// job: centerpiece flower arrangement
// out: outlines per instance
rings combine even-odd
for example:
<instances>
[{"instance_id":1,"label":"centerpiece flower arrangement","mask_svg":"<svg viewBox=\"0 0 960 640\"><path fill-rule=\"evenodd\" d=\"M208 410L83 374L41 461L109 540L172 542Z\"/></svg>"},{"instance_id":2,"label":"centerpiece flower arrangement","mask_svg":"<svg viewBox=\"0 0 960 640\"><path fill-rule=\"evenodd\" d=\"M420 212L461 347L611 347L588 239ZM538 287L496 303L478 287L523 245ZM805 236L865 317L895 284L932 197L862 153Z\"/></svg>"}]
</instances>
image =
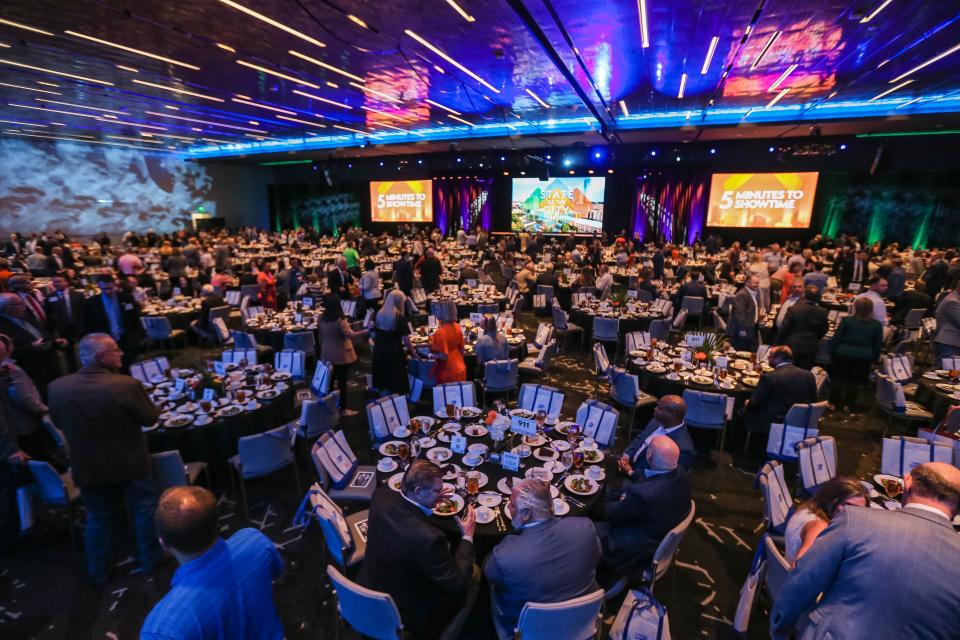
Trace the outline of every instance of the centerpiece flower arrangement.
<instances>
[{"instance_id":1,"label":"centerpiece flower arrangement","mask_svg":"<svg viewBox=\"0 0 960 640\"><path fill-rule=\"evenodd\" d=\"M693 360L700 366L712 366L716 357L723 355L727 350L729 342L728 337L722 333L718 331L706 335L703 345L693 349Z\"/></svg>"},{"instance_id":2,"label":"centerpiece flower arrangement","mask_svg":"<svg viewBox=\"0 0 960 640\"><path fill-rule=\"evenodd\" d=\"M609 301L614 308L618 308L625 305L627 300L627 287L622 284L617 284L612 287Z\"/></svg>"}]
</instances>

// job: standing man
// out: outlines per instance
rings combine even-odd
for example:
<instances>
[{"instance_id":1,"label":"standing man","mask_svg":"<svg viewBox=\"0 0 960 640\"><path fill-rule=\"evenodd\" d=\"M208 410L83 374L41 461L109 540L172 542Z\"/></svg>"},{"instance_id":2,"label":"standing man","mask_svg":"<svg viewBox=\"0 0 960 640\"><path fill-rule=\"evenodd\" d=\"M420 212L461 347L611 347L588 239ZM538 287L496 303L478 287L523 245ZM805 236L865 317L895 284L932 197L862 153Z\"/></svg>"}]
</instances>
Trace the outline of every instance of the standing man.
<instances>
[{"instance_id":1,"label":"standing man","mask_svg":"<svg viewBox=\"0 0 960 640\"><path fill-rule=\"evenodd\" d=\"M434 249L431 247L426 249L425 255L420 264L420 275L423 288L428 295L436 291L440 288L440 282L442 271L442 266L440 261L436 257Z\"/></svg>"},{"instance_id":2,"label":"standing man","mask_svg":"<svg viewBox=\"0 0 960 640\"><path fill-rule=\"evenodd\" d=\"M760 298L760 281L756 275L749 275L746 279L744 286L733 297L726 333L735 349L746 351L755 351L757 344L757 327L762 306Z\"/></svg>"},{"instance_id":3,"label":"standing man","mask_svg":"<svg viewBox=\"0 0 960 640\"><path fill-rule=\"evenodd\" d=\"M888 283L887 279L879 275L870 276L868 283L869 289L855 297L860 298L869 298L873 303L873 316L877 320L885 327L888 323L888 318L886 310L886 304L883 296L886 292L888 287Z\"/></svg>"},{"instance_id":4,"label":"standing man","mask_svg":"<svg viewBox=\"0 0 960 640\"><path fill-rule=\"evenodd\" d=\"M345 258L341 257L336 259L336 268L328 272L327 283L331 294L336 295L342 300L348 300L351 298L350 291L350 286L353 281L353 276L347 271L347 262Z\"/></svg>"},{"instance_id":5,"label":"standing man","mask_svg":"<svg viewBox=\"0 0 960 640\"><path fill-rule=\"evenodd\" d=\"M140 321L140 307L131 294L119 290L112 275L103 275L98 278L100 293L87 299L84 306L83 315L86 333L104 333L110 335L117 343L123 351L123 365L125 369L136 360L145 334Z\"/></svg>"},{"instance_id":6,"label":"standing man","mask_svg":"<svg viewBox=\"0 0 960 640\"><path fill-rule=\"evenodd\" d=\"M125 500L132 509L131 518L135 529L140 572L149 573L160 563L162 557L153 520L157 500L151 474L150 456L142 427L155 423L160 415L140 383L129 376L120 374L123 353L111 335L94 333L84 337L79 343L79 354L82 367L78 372L55 380L49 387L49 406L51 418L64 433L70 453L72 477L80 492L86 511L85 541L88 569L95 582L100 585L108 581L114 562L114 525L125 520L121 516Z\"/></svg>"},{"instance_id":7,"label":"standing man","mask_svg":"<svg viewBox=\"0 0 960 640\"><path fill-rule=\"evenodd\" d=\"M404 247L400 252L400 258L393 264L393 280L396 285L406 296L410 297L413 287L413 266L409 256L409 251Z\"/></svg>"},{"instance_id":8,"label":"standing man","mask_svg":"<svg viewBox=\"0 0 960 640\"><path fill-rule=\"evenodd\" d=\"M950 521L957 515L960 498L960 469L946 463L932 462L916 466L904 478L903 509L890 511L855 507L843 508L788 574L771 612L771 636L778 640L788 637L802 614L809 611L810 624L801 635L802 639L931 638L960 638L960 617L956 614L960 599L960 537L954 531Z\"/></svg>"},{"instance_id":9,"label":"standing man","mask_svg":"<svg viewBox=\"0 0 960 640\"><path fill-rule=\"evenodd\" d=\"M868 260L869 254L864 251L856 253L842 263L839 269L839 282L843 290L849 289L851 284L860 285L856 288L862 288L867 281L869 276Z\"/></svg>"},{"instance_id":10,"label":"standing man","mask_svg":"<svg viewBox=\"0 0 960 640\"><path fill-rule=\"evenodd\" d=\"M788 345L794 353L794 360L797 366L809 370L814 366L821 340L829 328L828 311L819 305L820 292L816 285L808 285L804 290L804 299L794 304L786 314L774 340L774 345Z\"/></svg>"},{"instance_id":11,"label":"standing man","mask_svg":"<svg viewBox=\"0 0 960 640\"><path fill-rule=\"evenodd\" d=\"M801 299L804 289L803 282L798 278L792 280L788 288L787 295L782 301L775 320L775 326L778 330L782 325L784 320L789 310Z\"/></svg>"},{"instance_id":12,"label":"standing man","mask_svg":"<svg viewBox=\"0 0 960 640\"><path fill-rule=\"evenodd\" d=\"M173 577L170 590L148 615L141 630L140 640L169 640L173 638L221 638L283 640L283 630L273 599L272 581L283 573L283 562L273 542L261 532L252 528L242 529L225 540L219 536L219 523L216 497L208 489L195 486L169 488L161 497L156 511L155 522L161 546L175 558L180 566Z\"/></svg>"},{"instance_id":13,"label":"standing man","mask_svg":"<svg viewBox=\"0 0 960 640\"><path fill-rule=\"evenodd\" d=\"M77 368L77 360L75 352L75 347L83 333L83 309L85 301L82 292L71 288L69 279L65 273L61 272L51 278L54 290L46 299L45 306L49 330L58 337L66 340L66 358L69 371L74 372Z\"/></svg>"},{"instance_id":14,"label":"standing man","mask_svg":"<svg viewBox=\"0 0 960 640\"><path fill-rule=\"evenodd\" d=\"M12 341L12 357L33 381L42 394L46 393L47 386L58 374L59 367L55 347L65 346L66 340L51 337L44 325L40 325L29 313L22 298L13 293L2 293L0 297L0 333L7 335Z\"/></svg>"}]
</instances>

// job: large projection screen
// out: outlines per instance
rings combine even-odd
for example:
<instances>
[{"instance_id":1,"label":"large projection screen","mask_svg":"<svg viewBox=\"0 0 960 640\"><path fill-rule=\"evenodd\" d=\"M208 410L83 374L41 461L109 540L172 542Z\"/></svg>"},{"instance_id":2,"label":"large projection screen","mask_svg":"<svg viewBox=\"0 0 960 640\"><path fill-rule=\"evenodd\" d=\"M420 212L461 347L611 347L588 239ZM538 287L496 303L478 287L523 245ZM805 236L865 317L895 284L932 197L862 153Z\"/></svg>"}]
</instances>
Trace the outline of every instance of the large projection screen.
<instances>
[{"instance_id":1,"label":"large projection screen","mask_svg":"<svg viewBox=\"0 0 960 640\"><path fill-rule=\"evenodd\" d=\"M817 172L791 173L759 173L713 174L712 178L706 227L805 229L810 226L818 176Z\"/></svg>"},{"instance_id":2,"label":"large projection screen","mask_svg":"<svg viewBox=\"0 0 960 640\"><path fill-rule=\"evenodd\" d=\"M407 222L416 223L429 222L433 221L432 196L432 182L428 180L412 180L408 181L370 182L371 214L371 221L393 223Z\"/></svg>"},{"instance_id":3,"label":"large projection screen","mask_svg":"<svg viewBox=\"0 0 960 640\"><path fill-rule=\"evenodd\" d=\"M605 178L569 177L542 181L537 178L514 178L512 184L512 205L511 226L513 231L553 233L593 233L602 231L604 210Z\"/></svg>"}]
</instances>

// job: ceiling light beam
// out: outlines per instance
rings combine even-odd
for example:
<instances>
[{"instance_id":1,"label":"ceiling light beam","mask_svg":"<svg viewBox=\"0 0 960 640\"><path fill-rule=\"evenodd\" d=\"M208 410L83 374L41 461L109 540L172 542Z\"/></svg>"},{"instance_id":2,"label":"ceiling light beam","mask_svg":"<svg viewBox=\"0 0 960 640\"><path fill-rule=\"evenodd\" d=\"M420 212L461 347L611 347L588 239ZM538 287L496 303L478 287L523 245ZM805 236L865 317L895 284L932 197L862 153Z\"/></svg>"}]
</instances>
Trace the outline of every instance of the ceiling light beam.
<instances>
[{"instance_id":1,"label":"ceiling light beam","mask_svg":"<svg viewBox=\"0 0 960 640\"><path fill-rule=\"evenodd\" d=\"M59 71L38 67L0 58L0 63L12 66L55 75L87 82L109 86L114 86L114 83ZM59 86L48 83L40 83L55 87Z\"/></svg>"},{"instance_id":2,"label":"ceiling light beam","mask_svg":"<svg viewBox=\"0 0 960 640\"><path fill-rule=\"evenodd\" d=\"M168 63L195 71L199 71L201 67L177 60L138 49L69 30L64 31L69 35L132 53Z\"/></svg>"},{"instance_id":3,"label":"ceiling light beam","mask_svg":"<svg viewBox=\"0 0 960 640\"><path fill-rule=\"evenodd\" d=\"M242 12L252 17L310 43L322 48L327 46L326 44L311 37L299 31L244 6L231 0L220 0L218 1L234 9Z\"/></svg>"},{"instance_id":4,"label":"ceiling light beam","mask_svg":"<svg viewBox=\"0 0 960 640\"><path fill-rule=\"evenodd\" d=\"M260 71L264 73L295 82L300 85L306 86L315 89L320 89L320 86L305 80L279 72L242 60L236 60L237 64Z\"/></svg>"},{"instance_id":5,"label":"ceiling light beam","mask_svg":"<svg viewBox=\"0 0 960 640\"><path fill-rule=\"evenodd\" d=\"M170 92L179 95L187 95L220 103L225 102L223 99L216 97L200 93L159 84L140 80L138 79L132 79L132 82L138 84Z\"/></svg>"},{"instance_id":6,"label":"ceiling light beam","mask_svg":"<svg viewBox=\"0 0 960 640\"><path fill-rule=\"evenodd\" d=\"M476 80L485 87L498 94L501 92L488 82L472 71L426 40L411 30L407 29L403 32L445 60Z\"/></svg>"},{"instance_id":7,"label":"ceiling light beam","mask_svg":"<svg viewBox=\"0 0 960 640\"><path fill-rule=\"evenodd\" d=\"M943 52L921 64L915 67L888 82L891 84L898 82L904 78L940 60L947 56L960 50L960 43L950 49Z\"/></svg>"},{"instance_id":8,"label":"ceiling light beam","mask_svg":"<svg viewBox=\"0 0 960 640\"><path fill-rule=\"evenodd\" d=\"M788 67L774 83L769 87L768 91L772 92L777 90L779 87L787 78L792 72L798 68L798 64L793 64Z\"/></svg>"}]
</instances>

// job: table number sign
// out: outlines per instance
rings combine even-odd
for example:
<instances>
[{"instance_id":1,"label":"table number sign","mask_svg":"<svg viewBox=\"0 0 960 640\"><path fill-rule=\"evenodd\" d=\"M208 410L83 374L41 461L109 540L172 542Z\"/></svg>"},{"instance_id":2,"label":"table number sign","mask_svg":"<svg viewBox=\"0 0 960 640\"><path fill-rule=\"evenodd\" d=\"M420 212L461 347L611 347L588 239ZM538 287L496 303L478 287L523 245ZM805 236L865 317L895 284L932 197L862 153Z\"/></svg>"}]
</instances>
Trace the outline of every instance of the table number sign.
<instances>
[{"instance_id":1,"label":"table number sign","mask_svg":"<svg viewBox=\"0 0 960 640\"><path fill-rule=\"evenodd\" d=\"M221 361L214 361L214 370L217 375L225 375L226 372L225 367L225 363Z\"/></svg>"},{"instance_id":2,"label":"table number sign","mask_svg":"<svg viewBox=\"0 0 960 640\"><path fill-rule=\"evenodd\" d=\"M303 307L307 309L311 309L314 305L314 301L312 297L304 297L300 299Z\"/></svg>"},{"instance_id":3,"label":"table number sign","mask_svg":"<svg viewBox=\"0 0 960 640\"><path fill-rule=\"evenodd\" d=\"M519 454L511 452L503 452L501 456L501 466L504 470L518 472L520 463L520 458Z\"/></svg>"},{"instance_id":4,"label":"table number sign","mask_svg":"<svg viewBox=\"0 0 960 640\"><path fill-rule=\"evenodd\" d=\"M471 312L469 315L470 321L477 325L478 325L482 322L483 318L483 314L475 312Z\"/></svg>"},{"instance_id":5,"label":"table number sign","mask_svg":"<svg viewBox=\"0 0 960 640\"><path fill-rule=\"evenodd\" d=\"M186 379L182 378L177 378L175 381L175 388L177 392L183 392L186 387Z\"/></svg>"},{"instance_id":6,"label":"table number sign","mask_svg":"<svg viewBox=\"0 0 960 640\"><path fill-rule=\"evenodd\" d=\"M457 434L452 436L450 442L450 447L453 452L461 454L465 453L466 449L467 440L465 436Z\"/></svg>"},{"instance_id":7,"label":"table number sign","mask_svg":"<svg viewBox=\"0 0 960 640\"><path fill-rule=\"evenodd\" d=\"M202 398L205 401L213 401L216 397L214 389L210 388L204 388Z\"/></svg>"},{"instance_id":8,"label":"table number sign","mask_svg":"<svg viewBox=\"0 0 960 640\"><path fill-rule=\"evenodd\" d=\"M518 416L511 416L511 430L515 433L526 435L535 435L537 432L537 425L535 420Z\"/></svg>"}]
</instances>

